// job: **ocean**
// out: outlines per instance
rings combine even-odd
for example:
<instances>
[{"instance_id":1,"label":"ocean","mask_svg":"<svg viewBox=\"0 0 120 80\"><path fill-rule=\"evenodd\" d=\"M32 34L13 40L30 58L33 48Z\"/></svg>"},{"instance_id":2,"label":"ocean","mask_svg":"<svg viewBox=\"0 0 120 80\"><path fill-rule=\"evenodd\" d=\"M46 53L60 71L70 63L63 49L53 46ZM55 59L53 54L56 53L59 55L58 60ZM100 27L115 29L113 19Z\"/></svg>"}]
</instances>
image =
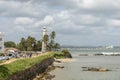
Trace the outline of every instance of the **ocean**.
<instances>
[{"instance_id":1,"label":"ocean","mask_svg":"<svg viewBox=\"0 0 120 80\"><path fill-rule=\"evenodd\" d=\"M120 56L93 56L93 54L101 53L105 52L103 53L119 53L120 55L120 49L118 48L113 48L109 49L103 48L101 49L97 48L99 49L91 48L82 48L78 49L69 49L69 51L70 51L72 55L74 60L70 62L60 63L62 64L58 64L56 65L63 66L65 67L62 69L58 69L58 68L52 71L51 74L56 76L51 80L120 80ZM105 68L109 69L112 71L102 72L88 71L84 71L83 72L82 67L88 67ZM87 54L90 56L79 56L82 54Z\"/></svg>"}]
</instances>

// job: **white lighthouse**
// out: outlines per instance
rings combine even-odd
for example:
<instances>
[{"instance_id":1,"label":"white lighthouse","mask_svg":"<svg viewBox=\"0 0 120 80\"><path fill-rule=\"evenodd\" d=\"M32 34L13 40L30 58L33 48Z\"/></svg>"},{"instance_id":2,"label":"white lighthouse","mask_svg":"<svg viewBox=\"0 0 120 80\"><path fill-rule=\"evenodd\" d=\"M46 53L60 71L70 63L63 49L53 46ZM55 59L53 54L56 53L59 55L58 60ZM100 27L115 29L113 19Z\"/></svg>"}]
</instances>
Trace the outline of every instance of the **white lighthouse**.
<instances>
[{"instance_id":1,"label":"white lighthouse","mask_svg":"<svg viewBox=\"0 0 120 80\"><path fill-rule=\"evenodd\" d=\"M1 31L0 34L0 52L4 53L4 35Z\"/></svg>"},{"instance_id":2,"label":"white lighthouse","mask_svg":"<svg viewBox=\"0 0 120 80\"><path fill-rule=\"evenodd\" d=\"M45 35L47 35L47 32L46 27L43 27L42 32L42 52L46 52L47 46L47 45L44 40L43 40Z\"/></svg>"}]
</instances>

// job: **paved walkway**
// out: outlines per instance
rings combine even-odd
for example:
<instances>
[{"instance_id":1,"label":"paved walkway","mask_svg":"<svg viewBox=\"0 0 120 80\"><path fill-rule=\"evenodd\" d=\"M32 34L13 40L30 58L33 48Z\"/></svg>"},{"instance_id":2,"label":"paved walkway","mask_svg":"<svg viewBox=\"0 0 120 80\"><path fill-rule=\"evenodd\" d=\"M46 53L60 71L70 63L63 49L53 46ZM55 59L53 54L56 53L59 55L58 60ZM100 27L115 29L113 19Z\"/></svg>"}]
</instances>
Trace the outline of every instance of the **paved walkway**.
<instances>
[{"instance_id":1,"label":"paved walkway","mask_svg":"<svg viewBox=\"0 0 120 80\"><path fill-rule=\"evenodd\" d=\"M8 64L13 62L17 60L23 59L27 59L22 57L20 58L13 58L9 60L7 60L4 62L0 64L1 65ZM48 52L44 53L43 53L36 55L34 55L30 58L32 58L44 55L48 54ZM28 58L28 57L27 56L27 58Z\"/></svg>"}]
</instances>

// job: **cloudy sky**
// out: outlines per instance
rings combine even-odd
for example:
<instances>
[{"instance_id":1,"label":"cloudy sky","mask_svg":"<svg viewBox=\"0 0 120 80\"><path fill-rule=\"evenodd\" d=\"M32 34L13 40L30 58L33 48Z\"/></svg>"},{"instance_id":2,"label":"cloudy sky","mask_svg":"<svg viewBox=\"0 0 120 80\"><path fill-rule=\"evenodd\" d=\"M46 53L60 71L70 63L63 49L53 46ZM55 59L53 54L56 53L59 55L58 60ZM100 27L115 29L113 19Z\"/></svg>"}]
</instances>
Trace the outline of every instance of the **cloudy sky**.
<instances>
[{"instance_id":1,"label":"cloudy sky","mask_svg":"<svg viewBox=\"0 0 120 80\"><path fill-rule=\"evenodd\" d=\"M21 38L22 37L26 37L30 35L36 38L37 38L37 40L41 39L41 27L46 26L48 30L48 34L49 33L54 30L56 33L56 41L63 45L67 45L86 46L94 46L111 45L120 46L120 0L0 0L0 32L4 32L5 36L5 41L12 41L19 42Z\"/></svg>"}]
</instances>

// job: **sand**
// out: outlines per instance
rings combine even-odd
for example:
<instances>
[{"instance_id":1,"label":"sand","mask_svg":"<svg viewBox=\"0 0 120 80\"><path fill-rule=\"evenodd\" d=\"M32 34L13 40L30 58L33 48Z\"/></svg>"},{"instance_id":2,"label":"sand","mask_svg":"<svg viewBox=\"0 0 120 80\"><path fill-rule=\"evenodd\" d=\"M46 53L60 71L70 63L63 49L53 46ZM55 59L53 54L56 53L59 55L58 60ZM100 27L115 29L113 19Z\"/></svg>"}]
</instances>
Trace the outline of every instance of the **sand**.
<instances>
[{"instance_id":1,"label":"sand","mask_svg":"<svg viewBox=\"0 0 120 80\"><path fill-rule=\"evenodd\" d=\"M62 63L67 62L72 62L76 61L76 59L68 58L64 59L56 59L54 60L59 61ZM56 63L57 63L58 62L56 62Z\"/></svg>"}]
</instances>

